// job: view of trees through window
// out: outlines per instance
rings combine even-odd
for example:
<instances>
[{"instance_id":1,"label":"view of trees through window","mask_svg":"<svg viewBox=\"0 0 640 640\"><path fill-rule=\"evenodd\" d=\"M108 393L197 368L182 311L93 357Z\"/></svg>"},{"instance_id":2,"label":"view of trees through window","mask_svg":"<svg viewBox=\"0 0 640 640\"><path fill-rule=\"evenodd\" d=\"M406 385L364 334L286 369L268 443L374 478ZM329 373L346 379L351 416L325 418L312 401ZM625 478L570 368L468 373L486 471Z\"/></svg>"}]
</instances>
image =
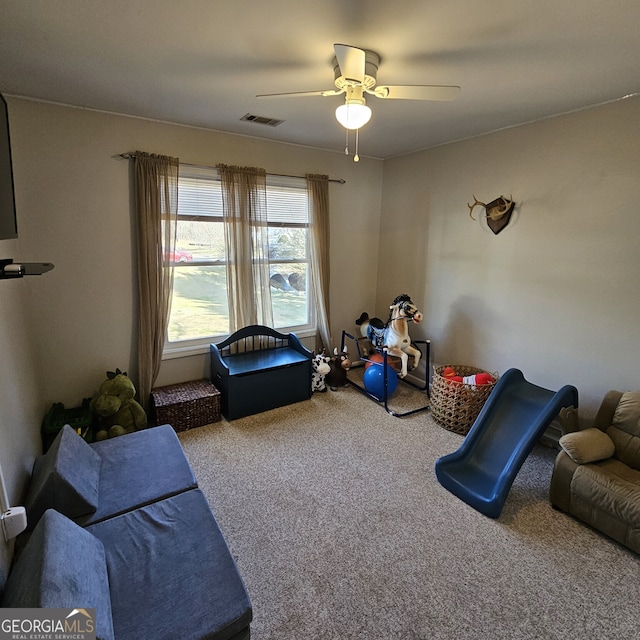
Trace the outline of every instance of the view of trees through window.
<instances>
[{"instance_id":1,"label":"view of trees through window","mask_svg":"<svg viewBox=\"0 0 640 640\"><path fill-rule=\"evenodd\" d=\"M227 296L225 240L221 185L216 170L181 166L179 182L177 240L174 254L169 257L175 265L172 304L168 333L169 343L189 341L209 341L212 337L230 334ZM305 179L269 177L267 191L269 257L273 319L275 328L291 330L310 327L312 323L311 307L309 303L308 204Z\"/></svg>"}]
</instances>

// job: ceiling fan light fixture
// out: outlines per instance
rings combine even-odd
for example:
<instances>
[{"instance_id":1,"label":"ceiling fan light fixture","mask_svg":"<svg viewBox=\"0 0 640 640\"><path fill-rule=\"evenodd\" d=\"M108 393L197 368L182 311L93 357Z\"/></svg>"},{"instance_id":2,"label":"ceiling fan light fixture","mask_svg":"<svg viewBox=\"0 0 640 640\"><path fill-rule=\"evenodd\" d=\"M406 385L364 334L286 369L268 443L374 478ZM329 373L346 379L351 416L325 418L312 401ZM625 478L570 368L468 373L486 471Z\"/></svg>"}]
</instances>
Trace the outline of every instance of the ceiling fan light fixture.
<instances>
[{"instance_id":1,"label":"ceiling fan light fixture","mask_svg":"<svg viewBox=\"0 0 640 640\"><path fill-rule=\"evenodd\" d=\"M367 105L359 103L348 103L338 106L335 113L337 121L344 127L350 130L358 129L368 123L371 117L372 113L371 109Z\"/></svg>"}]
</instances>

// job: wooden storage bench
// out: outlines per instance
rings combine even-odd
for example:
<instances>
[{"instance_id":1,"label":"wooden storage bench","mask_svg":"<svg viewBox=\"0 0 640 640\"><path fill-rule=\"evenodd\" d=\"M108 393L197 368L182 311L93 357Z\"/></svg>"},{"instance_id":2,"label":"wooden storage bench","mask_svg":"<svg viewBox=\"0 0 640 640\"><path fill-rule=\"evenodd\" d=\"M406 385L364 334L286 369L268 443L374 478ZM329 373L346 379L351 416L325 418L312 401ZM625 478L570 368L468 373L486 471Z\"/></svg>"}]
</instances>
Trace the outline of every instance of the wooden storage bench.
<instances>
[{"instance_id":1,"label":"wooden storage bench","mask_svg":"<svg viewBox=\"0 0 640 640\"><path fill-rule=\"evenodd\" d=\"M220 421L220 392L209 380L203 379L194 381L176 384L152 389L151 393L153 416L156 425L169 424L178 432Z\"/></svg>"},{"instance_id":2,"label":"wooden storage bench","mask_svg":"<svg viewBox=\"0 0 640 640\"><path fill-rule=\"evenodd\" d=\"M293 333L283 334L271 328L260 325L252 325L236 332L224 341L210 346L211 356L211 380L221 392L222 403L222 413L228 421L282 406L309 399L311 395L312 354Z\"/></svg>"}]
</instances>

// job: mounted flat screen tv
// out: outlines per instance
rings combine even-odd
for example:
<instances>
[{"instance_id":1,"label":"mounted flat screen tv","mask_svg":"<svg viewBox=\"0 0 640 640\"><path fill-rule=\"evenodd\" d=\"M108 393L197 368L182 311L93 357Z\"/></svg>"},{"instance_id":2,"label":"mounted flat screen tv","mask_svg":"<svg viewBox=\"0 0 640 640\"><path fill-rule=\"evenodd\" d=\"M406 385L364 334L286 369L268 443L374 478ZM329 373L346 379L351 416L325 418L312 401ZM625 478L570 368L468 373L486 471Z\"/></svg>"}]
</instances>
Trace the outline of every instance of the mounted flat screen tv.
<instances>
[{"instance_id":1,"label":"mounted flat screen tv","mask_svg":"<svg viewBox=\"0 0 640 640\"><path fill-rule=\"evenodd\" d=\"M17 227L13 177L7 103L0 93L0 240L6 239L17 238Z\"/></svg>"}]
</instances>

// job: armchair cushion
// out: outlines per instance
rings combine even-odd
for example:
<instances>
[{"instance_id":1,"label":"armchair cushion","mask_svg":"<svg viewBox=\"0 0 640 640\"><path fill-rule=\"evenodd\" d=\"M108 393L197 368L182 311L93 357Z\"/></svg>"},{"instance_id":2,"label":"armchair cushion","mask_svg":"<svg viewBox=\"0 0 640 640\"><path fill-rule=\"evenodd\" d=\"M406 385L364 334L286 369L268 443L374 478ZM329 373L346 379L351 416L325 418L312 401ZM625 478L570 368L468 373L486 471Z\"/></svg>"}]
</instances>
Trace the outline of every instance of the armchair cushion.
<instances>
[{"instance_id":1,"label":"armchair cushion","mask_svg":"<svg viewBox=\"0 0 640 640\"><path fill-rule=\"evenodd\" d=\"M640 391L623 393L614 414L611 426L607 429L607 433L614 443L616 457L633 469L640 470Z\"/></svg>"},{"instance_id":2,"label":"armchair cushion","mask_svg":"<svg viewBox=\"0 0 640 640\"><path fill-rule=\"evenodd\" d=\"M45 455L39 456L34 463L32 478L26 500L26 507L29 529L33 529L44 512L51 507L71 519L96 511L98 504L99 483L101 458L69 425L65 425L60 432Z\"/></svg>"},{"instance_id":3,"label":"armchair cushion","mask_svg":"<svg viewBox=\"0 0 640 640\"><path fill-rule=\"evenodd\" d=\"M566 434L560 438L559 443L562 448L573 461L578 464L585 464L602 460L612 457L615 451L615 445L612 439L607 434L596 428L590 428L583 430Z\"/></svg>"}]
</instances>

